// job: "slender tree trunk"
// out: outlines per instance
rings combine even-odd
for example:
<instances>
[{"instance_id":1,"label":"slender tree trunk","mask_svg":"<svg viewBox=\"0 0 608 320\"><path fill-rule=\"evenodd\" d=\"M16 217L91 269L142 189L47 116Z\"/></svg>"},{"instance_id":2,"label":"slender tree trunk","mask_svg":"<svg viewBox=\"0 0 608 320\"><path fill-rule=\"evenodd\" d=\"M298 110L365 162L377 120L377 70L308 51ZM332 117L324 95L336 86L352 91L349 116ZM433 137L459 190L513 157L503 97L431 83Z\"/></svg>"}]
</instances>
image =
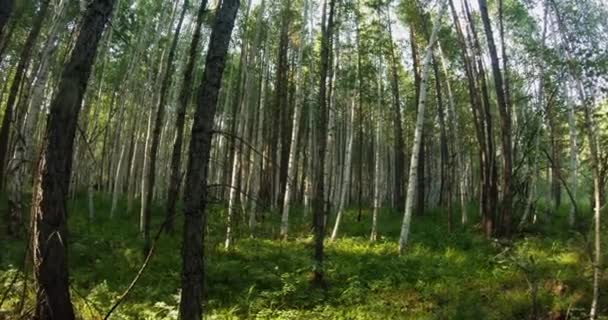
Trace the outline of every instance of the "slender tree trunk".
<instances>
[{"instance_id":1,"label":"slender tree trunk","mask_svg":"<svg viewBox=\"0 0 608 320\"><path fill-rule=\"evenodd\" d=\"M10 130L11 125L15 120L12 113L16 113L17 100L22 83L25 78L32 54L35 50L36 41L40 33L49 5L50 0L42 0L40 9L37 14L32 23L32 27L23 46L13 80L9 92L5 109L4 116L0 130L0 190L3 190L3 184L5 176L5 164L7 160Z\"/></svg>"},{"instance_id":2,"label":"slender tree trunk","mask_svg":"<svg viewBox=\"0 0 608 320\"><path fill-rule=\"evenodd\" d=\"M319 108L316 113L315 127L316 131L315 161L314 172L313 197L313 217L314 239L314 260L313 271L314 275L312 281L315 286L324 286L323 269L325 225L324 226L325 207L324 203L325 199L324 183L325 159L327 144L327 78L329 67L329 58L332 45L331 37L333 32L334 22L335 0L329 0L329 13L326 18L325 9L323 13L321 47L320 76L319 90Z\"/></svg>"},{"instance_id":3,"label":"slender tree trunk","mask_svg":"<svg viewBox=\"0 0 608 320\"><path fill-rule=\"evenodd\" d=\"M48 35L45 46L41 54L39 66L31 89L31 93L24 123L20 130L16 130L15 149L14 155L8 165L8 212L9 216L8 231L8 235L19 235L23 218L25 206L22 196L28 189L31 185L25 181L31 182L28 178L29 172L33 172L35 168L35 130L38 123L38 117L43 100L45 87L47 82L49 70L50 59L57 46L57 37L59 21L63 15L64 2L60 2L59 6Z\"/></svg>"},{"instance_id":4,"label":"slender tree trunk","mask_svg":"<svg viewBox=\"0 0 608 320\"><path fill-rule=\"evenodd\" d=\"M39 164L32 204L34 263L37 286L35 318L43 320L49 319L75 319L70 299L68 273L67 248L67 207L66 198L68 190L74 139L78 117L83 97L94 60L98 43L106 23L110 16L114 5L114 0L95 0L89 5L82 21L79 35L71 56L62 74L57 93L51 103L49 120L42 150L42 156Z\"/></svg>"},{"instance_id":5,"label":"slender tree trunk","mask_svg":"<svg viewBox=\"0 0 608 320\"><path fill-rule=\"evenodd\" d=\"M424 153L424 123L423 121L420 140L421 145L418 152L419 152L418 157L419 164L417 169L418 171L416 175L417 179L417 188L416 212L423 215L425 207L425 184L424 175L425 171L424 168L425 164ZM411 43L412 59L413 63L414 75L415 97L416 104L420 99L420 86L421 82L420 69L418 55L418 48L416 38L416 33L414 27L410 27L410 38L414 39ZM408 186L410 182L408 179Z\"/></svg>"},{"instance_id":6,"label":"slender tree trunk","mask_svg":"<svg viewBox=\"0 0 608 320\"><path fill-rule=\"evenodd\" d=\"M423 67L420 85L420 95L418 103L418 109L412 153L410 164L408 189L406 196L405 211L399 241L399 253L404 254L409 234L413 205L413 200L416 189L416 181L417 181L419 153L421 144L422 133L422 129L424 121L424 114L426 105L427 83L429 75L431 60L434 46L436 42L441 19L446 10L445 0L441 0L439 6L439 14L434 23L422 63Z\"/></svg>"},{"instance_id":7,"label":"slender tree trunk","mask_svg":"<svg viewBox=\"0 0 608 320\"><path fill-rule=\"evenodd\" d=\"M171 170L166 213L167 217L167 223L166 228L167 232L173 232L173 221L175 213L177 201L179 197L180 187L182 174L181 169L182 149L186 112L191 96L194 68L196 61L197 52L202 32L201 28L204 16L206 10L207 0L201 0L197 16L194 33L191 41L188 58L184 72L182 85L179 97L177 101L178 105L176 113L176 135L171 158Z\"/></svg>"},{"instance_id":8,"label":"slender tree trunk","mask_svg":"<svg viewBox=\"0 0 608 320\"><path fill-rule=\"evenodd\" d=\"M569 129L570 151L570 159L571 181L571 185L570 190L576 198L577 191L578 159L578 154L577 131L574 110L574 106L572 102L568 100L568 125ZM569 227L573 227L575 225L576 217L576 206L572 203L570 207L568 218Z\"/></svg>"},{"instance_id":9,"label":"slender tree trunk","mask_svg":"<svg viewBox=\"0 0 608 320\"><path fill-rule=\"evenodd\" d=\"M284 238L288 237L289 217L289 212L293 193L295 193L296 185L296 176L295 171L297 167L297 158L299 135L301 118L304 107L304 100L301 95L302 79L300 67L302 61L304 45L307 45L308 38L306 41L302 41L298 49L296 73L296 87L294 95L296 96L296 104L294 110L290 148L285 191L283 202L283 209L282 213L280 234ZM303 21L300 35L301 39L306 39L306 20L308 16L308 5L307 0L303 3L304 9L302 20Z\"/></svg>"},{"instance_id":10,"label":"slender tree trunk","mask_svg":"<svg viewBox=\"0 0 608 320\"><path fill-rule=\"evenodd\" d=\"M117 206L119 195L122 192L121 183L123 180L121 177L125 150L127 146L126 142L122 147L120 153L118 162L116 167L116 171L112 196L112 201L110 214L110 218L113 218Z\"/></svg>"},{"instance_id":11,"label":"slender tree trunk","mask_svg":"<svg viewBox=\"0 0 608 320\"><path fill-rule=\"evenodd\" d=\"M349 122L347 126L347 130L348 140L346 148L345 161L343 172L344 181L341 181L342 185L338 206L338 209L336 219L332 233L331 238L332 241L336 239L342 216L344 212L345 208L346 199L347 193L350 183L350 174L352 159L352 152L354 141L354 123L355 105L355 101L353 98L351 102L351 107L349 111Z\"/></svg>"},{"instance_id":12,"label":"slender tree trunk","mask_svg":"<svg viewBox=\"0 0 608 320\"><path fill-rule=\"evenodd\" d=\"M455 155L456 165L455 171L458 172L458 191L461 215L461 224L465 226L468 222L468 215L466 207L466 174L464 166L464 153L462 149L462 140L459 125L458 115L456 111L456 106L450 82L447 76L448 72L447 66L445 62L444 54L440 43L438 43L438 49L441 66L443 72L446 76L446 86L448 98L448 126L453 134L452 137L452 144ZM455 175L451 177L452 184L456 177Z\"/></svg>"},{"instance_id":13,"label":"slender tree trunk","mask_svg":"<svg viewBox=\"0 0 608 320\"><path fill-rule=\"evenodd\" d=\"M511 230L511 192L510 188L511 180L512 163L511 128L511 121L508 103L503 81L503 76L500 69L496 46L495 46L491 23L488 12L486 0L478 0L481 14L482 21L484 26L491 62L492 71L495 84L495 88L501 125L501 138L503 161L503 196L501 208L501 217L500 234L509 237Z\"/></svg>"},{"instance_id":14,"label":"slender tree trunk","mask_svg":"<svg viewBox=\"0 0 608 320\"><path fill-rule=\"evenodd\" d=\"M495 154L494 139L492 121L492 115L490 111L490 104L485 72L482 56L480 43L478 39L474 21L469 8L467 0L464 3L466 15L470 30L469 41L474 49L474 54L476 63L471 64L472 69L472 73L477 75L478 86L481 90L481 98L477 102L480 107L478 111L479 115L481 136L484 140L483 146L485 147L481 155L481 160L483 164L481 194L480 200L483 224L485 233L488 238L492 236L495 228L495 211L497 199L497 172Z\"/></svg>"},{"instance_id":15,"label":"slender tree trunk","mask_svg":"<svg viewBox=\"0 0 608 320\"><path fill-rule=\"evenodd\" d=\"M200 320L203 314L202 305L204 270L204 233L206 221L205 211L207 203L207 181L212 132L220 87L230 40L239 5L239 0L224 0L217 14L211 34L209 44L202 81L198 93L197 107L195 112L189 149L188 164L184 194L184 219L182 248L182 258L180 316L182 320Z\"/></svg>"},{"instance_id":16,"label":"slender tree trunk","mask_svg":"<svg viewBox=\"0 0 608 320\"><path fill-rule=\"evenodd\" d=\"M370 241L373 242L377 241L378 233L377 229L379 212L381 205L381 160L382 162L381 153L381 113L380 108L382 104L382 73L378 72L378 108L375 114L375 119L374 123L375 128L374 132L375 138L374 149L375 147L374 164L374 197L373 202L372 225L370 237ZM382 63L380 63L379 71L382 71Z\"/></svg>"},{"instance_id":17,"label":"slender tree trunk","mask_svg":"<svg viewBox=\"0 0 608 320\"><path fill-rule=\"evenodd\" d=\"M144 252L147 253L149 246L149 222L151 215L151 205L154 192L156 173L156 162L160 140L160 135L163 124L163 120L170 87L172 82L172 77L174 69L174 58L183 22L188 6L188 1L186 0L183 5L183 8L179 19L168 55L166 68L160 91L156 115L152 137L147 170L144 174L148 176L147 187L142 207L142 215L145 222L143 231L144 247Z\"/></svg>"},{"instance_id":18,"label":"slender tree trunk","mask_svg":"<svg viewBox=\"0 0 608 320\"><path fill-rule=\"evenodd\" d=\"M390 15L390 3L387 8L388 16L388 30L390 39L389 50L391 62L392 74L392 84L393 102L395 118L393 119L394 133L394 164L393 197L395 207L399 210L403 209L404 200L403 197L403 175L405 163L403 133L401 111L401 107L398 70L399 61L395 53L392 31L392 21Z\"/></svg>"},{"instance_id":19,"label":"slender tree trunk","mask_svg":"<svg viewBox=\"0 0 608 320\"><path fill-rule=\"evenodd\" d=\"M230 249L233 238L234 220L235 212L238 206L239 196L239 191L243 189L239 186L241 174L243 169L242 156L242 142L232 138L232 149L230 152L231 173L227 217L227 228L225 242L225 249ZM248 63L248 49L247 39L244 39L241 50L241 56L239 61L236 93L237 99L234 100L233 107L232 121L233 129L233 134L243 138L246 131L248 118L243 101L243 94L242 89L245 85L247 75L245 71ZM252 0L248 0L246 10L244 16L249 16L249 12ZM247 29L246 27L243 34L247 34Z\"/></svg>"}]
</instances>

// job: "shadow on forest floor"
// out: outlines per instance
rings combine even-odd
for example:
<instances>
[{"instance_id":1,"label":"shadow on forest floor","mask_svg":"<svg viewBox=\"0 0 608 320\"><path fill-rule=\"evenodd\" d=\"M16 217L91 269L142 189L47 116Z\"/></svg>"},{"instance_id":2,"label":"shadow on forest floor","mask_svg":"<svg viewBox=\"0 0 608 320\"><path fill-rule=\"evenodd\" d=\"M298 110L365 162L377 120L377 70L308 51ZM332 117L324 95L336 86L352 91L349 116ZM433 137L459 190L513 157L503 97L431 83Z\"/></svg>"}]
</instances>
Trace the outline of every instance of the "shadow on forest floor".
<instances>
[{"instance_id":1,"label":"shadow on forest floor","mask_svg":"<svg viewBox=\"0 0 608 320\"><path fill-rule=\"evenodd\" d=\"M230 251L221 248L224 233L223 210L215 206L209 213L206 268L207 298L206 311L209 319L528 319L561 319L567 315L574 320L586 312L590 299L591 266L582 241L576 237L568 238L562 233L541 229L518 238L510 245L484 239L475 228L462 228L448 234L444 213L436 212L414 218L408 254L397 256L397 239L402 215L384 209L379 216L380 241L369 244L370 211L364 210L359 222L356 210L348 211L344 217L340 240L326 243L325 275L328 285L326 290L312 289L309 284L312 250L308 220L300 210L292 212L292 241L275 240L279 218L276 213L269 214L257 232L260 238L250 238L242 220L237 228L241 234ZM109 218L109 199L101 197L96 201L96 218L91 223L87 216L85 196L71 202L69 223L70 237L69 258L72 298L78 313L85 319L100 319L132 279L143 260L138 228L137 208L127 215L124 202L114 219ZM149 267L126 301L114 314L112 319L177 319L181 265L180 248L181 234L179 228L173 234L162 237ZM0 316L12 314L19 302L24 283L22 274L24 241L2 237L0 252L0 293L10 289L0 311ZM24 310L32 308L34 294L29 271ZM154 212L153 233L162 220L162 210L157 207ZM562 228L561 224L555 223L550 228ZM20 275L11 287L17 271ZM601 306L608 304L605 298Z\"/></svg>"}]
</instances>

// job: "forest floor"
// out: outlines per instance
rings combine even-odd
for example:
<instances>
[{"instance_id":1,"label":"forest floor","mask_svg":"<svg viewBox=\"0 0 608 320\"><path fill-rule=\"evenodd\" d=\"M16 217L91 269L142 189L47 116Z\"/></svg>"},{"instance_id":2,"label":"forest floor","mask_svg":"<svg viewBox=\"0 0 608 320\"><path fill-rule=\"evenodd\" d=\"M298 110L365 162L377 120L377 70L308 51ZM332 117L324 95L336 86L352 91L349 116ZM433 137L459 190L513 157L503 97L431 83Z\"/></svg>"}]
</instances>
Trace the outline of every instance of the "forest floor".
<instances>
[{"instance_id":1,"label":"forest floor","mask_svg":"<svg viewBox=\"0 0 608 320\"><path fill-rule=\"evenodd\" d=\"M250 238L242 221L242 231L231 250L223 250L223 210L214 207L209 213L209 231L206 270L207 294L206 319L583 319L590 303L592 269L583 236L568 231L562 217L556 216L551 223L533 227L510 242L485 239L474 225L448 232L445 213L437 211L414 217L409 248L404 256L397 256L397 242L402 214L383 209L379 218L380 240L373 244L368 241L371 210L363 210L361 221L357 221L358 210L348 211L343 222L340 239L326 244L326 289L312 289L309 283L313 240L309 235L309 219L296 209L292 214L292 240L282 242L276 238L279 216L275 213L267 217L255 238ZM73 304L82 319L102 319L114 301L126 288L143 262L137 214L118 213L113 219L109 218L109 198L97 198L96 218L89 222L85 196L70 202L69 231L69 262ZM111 319L177 319L180 279L180 232L179 227L173 234L162 236L148 268L131 293L114 313ZM6 238L4 225L0 225L0 291L1 296L0 318L13 318L25 291L23 312L32 312L34 299L31 271L27 273L27 285L24 290L23 272L24 241ZM154 236L164 214L156 207L151 231ZM608 301L604 295L601 305L605 316ZM604 277L603 288L608 286Z\"/></svg>"}]
</instances>

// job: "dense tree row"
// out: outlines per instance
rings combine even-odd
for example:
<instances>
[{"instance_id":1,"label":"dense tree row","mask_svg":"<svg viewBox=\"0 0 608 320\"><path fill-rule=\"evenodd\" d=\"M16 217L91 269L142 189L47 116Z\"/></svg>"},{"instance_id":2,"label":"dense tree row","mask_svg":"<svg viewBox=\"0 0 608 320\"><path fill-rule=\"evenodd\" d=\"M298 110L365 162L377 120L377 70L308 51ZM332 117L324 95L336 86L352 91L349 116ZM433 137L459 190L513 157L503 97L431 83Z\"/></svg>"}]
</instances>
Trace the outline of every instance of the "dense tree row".
<instances>
[{"instance_id":1,"label":"dense tree row","mask_svg":"<svg viewBox=\"0 0 608 320\"><path fill-rule=\"evenodd\" d=\"M150 259L162 232L174 232L175 215L183 215L180 318L200 319L203 313L205 252L206 240L208 206L220 205L225 223L224 247L229 250L240 237L256 236L269 215L281 216L275 236L290 240L290 218L299 213L311 221L314 238L313 285L324 287L324 244L339 237L345 208L372 208L373 224L369 226L371 242L382 238L376 226L381 207L404 213L398 252L405 256L413 217L436 207L445 209L448 228L470 227L475 214L481 215L481 228L487 237L509 238L530 224L549 222L567 196L570 229L593 234L594 272L591 318L596 319L603 270L601 224L608 182L608 13L600 1L547 0L467 1L289 0L158 1L148 0L38 0L22 1L0 0L0 102L2 121L0 132L0 189L7 194L6 233L30 241L38 291L36 317L40 319L74 319L69 293L67 201L81 194L88 196L88 217L93 223L99 214L95 198L103 196L111 200L110 216L139 214L144 256ZM161 207L165 213L156 238L151 226L153 207Z\"/></svg>"}]
</instances>

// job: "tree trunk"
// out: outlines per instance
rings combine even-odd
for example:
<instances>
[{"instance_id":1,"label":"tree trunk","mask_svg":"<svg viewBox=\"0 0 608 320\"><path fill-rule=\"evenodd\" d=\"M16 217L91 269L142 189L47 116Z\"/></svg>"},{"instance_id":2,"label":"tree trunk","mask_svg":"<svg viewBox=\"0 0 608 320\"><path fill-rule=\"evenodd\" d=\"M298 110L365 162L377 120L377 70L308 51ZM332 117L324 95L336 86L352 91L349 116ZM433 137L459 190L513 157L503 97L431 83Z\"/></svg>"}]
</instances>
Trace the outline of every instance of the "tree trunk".
<instances>
[{"instance_id":1,"label":"tree trunk","mask_svg":"<svg viewBox=\"0 0 608 320\"><path fill-rule=\"evenodd\" d=\"M148 177L147 189L142 204L142 215L147 223L144 223L143 237L144 241L144 252L147 253L149 246L149 222L151 214L151 205L154 192L156 173L156 161L157 157L161 131L163 124L164 113L170 88L172 81L174 58L183 22L188 6L188 1L186 0L183 5L183 8L174 35L168 55L166 68L160 91L160 95L158 103L151 143L149 158L148 169L145 173Z\"/></svg>"},{"instance_id":2,"label":"tree trunk","mask_svg":"<svg viewBox=\"0 0 608 320\"><path fill-rule=\"evenodd\" d=\"M202 316L202 302L204 271L204 233L206 221L205 209L207 204L207 181L212 132L220 87L230 40L239 5L239 0L224 0L218 12L210 38L202 81L198 93L197 107L194 115L188 159L188 164L184 194L184 219L182 247L182 258L180 316L182 320L200 320Z\"/></svg>"},{"instance_id":3,"label":"tree trunk","mask_svg":"<svg viewBox=\"0 0 608 320\"><path fill-rule=\"evenodd\" d=\"M577 162L578 154L577 131L574 110L574 106L572 102L568 100L568 125L569 129L570 151L570 159L571 181L571 191L576 197L577 187L577 183L578 167ZM573 204L571 204L568 217L568 222L570 227L574 226L576 219L576 206Z\"/></svg>"},{"instance_id":4,"label":"tree trunk","mask_svg":"<svg viewBox=\"0 0 608 320\"><path fill-rule=\"evenodd\" d=\"M72 162L73 143L80 109L83 97L94 60L98 43L106 23L110 16L114 5L114 0L95 0L89 6L81 23L80 33L70 58L62 74L58 90L50 106L50 115L38 170L32 204L34 263L37 286L35 318L43 320L49 319L75 319L70 299L68 275L67 250L67 195Z\"/></svg>"},{"instance_id":5,"label":"tree trunk","mask_svg":"<svg viewBox=\"0 0 608 320\"><path fill-rule=\"evenodd\" d=\"M329 58L332 45L331 39L334 25L334 20L335 0L329 0L329 13L326 17L324 8L323 12L321 48L319 95L319 108L316 113L315 130L316 128L316 145L314 149L315 155L313 194L313 213L314 245L313 284L317 286L324 286L323 257L324 259L323 246L325 231L324 219L325 213L325 207L324 203L325 199L324 185L325 157L327 145L327 78L329 67Z\"/></svg>"},{"instance_id":6,"label":"tree trunk","mask_svg":"<svg viewBox=\"0 0 608 320\"><path fill-rule=\"evenodd\" d=\"M346 148L346 152L345 156L343 174L344 179L341 181L342 185L340 195L337 214L336 219L332 233L331 238L332 241L336 239L339 227L343 213L345 209L345 205L347 193L350 183L350 174L352 159L352 152L354 141L354 132L354 127L355 101L353 98L351 107L349 111L349 122L347 126L347 130L348 140Z\"/></svg>"},{"instance_id":7,"label":"tree trunk","mask_svg":"<svg viewBox=\"0 0 608 320\"><path fill-rule=\"evenodd\" d=\"M301 67L304 46L307 45L308 39L304 40L306 36L306 21L308 14L308 5L307 0L303 3L304 9L302 20L303 21L300 36L302 40L299 46L298 51L296 73L296 89L294 94L296 97L296 104L294 110L290 148L285 190L283 202L283 208L281 221L280 234L284 239L288 236L289 218L289 213L292 195L295 191L296 187L296 176L295 171L297 167L297 157L300 125L302 112L304 105L304 100L301 91L302 84Z\"/></svg>"},{"instance_id":8,"label":"tree trunk","mask_svg":"<svg viewBox=\"0 0 608 320\"><path fill-rule=\"evenodd\" d=\"M423 214L425 206L425 184L424 175L425 171L424 168L425 164L424 153L424 122L423 122L420 135L421 135L420 140L421 145L418 152L419 152L418 157L419 164L417 169L418 171L416 175L417 179L417 188L416 212L419 214ZM415 30L412 26L410 29L410 38L414 39L411 43L412 58L414 73L415 100L417 104L420 99L420 86L421 82L420 69L418 55L418 48L416 40L416 34ZM410 182L408 179L408 186Z\"/></svg>"},{"instance_id":9,"label":"tree trunk","mask_svg":"<svg viewBox=\"0 0 608 320\"><path fill-rule=\"evenodd\" d=\"M441 0L439 4L439 14L434 23L433 27L423 59L423 68L421 76L420 89L420 96L418 102L418 109L412 153L410 164L408 189L406 194L405 211L399 241L399 253L404 254L408 239L413 205L413 200L416 189L416 185L418 170L418 164L422 135L422 131L424 120L424 114L426 105L427 83L429 75L431 60L434 46L436 42L441 19L446 9L445 0Z\"/></svg>"},{"instance_id":10,"label":"tree trunk","mask_svg":"<svg viewBox=\"0 0 608 320\"><path fill-rule=\"evenodd\" d=\"M4 116L0 130L0 190L3 190L3 184L5 176L5 163L7 160L10 130L11 124L14 122L13 115L16 111L17 101L20 89L30 63L31 57L35 49L36 41L40 33L44 19L48 10L50 0L43 0L39 11L33 20L31 29L22 48L15 74L9 92L5 109Z\"/></svg>"},{"instance_id":11,"label":"tree trunk","mask_svg":"<svg viewBox=\"0 0 608 320\"><path fill-rule=\"evenodd\" d=\"M503 161L503 196L500 217L501 217L500 234L509 237L511 230L511 192L510 188L511 180L512 163L511 148L511 121L507 99L507 94L503 85L503 76L500 69L498 57L487 7L486 0L478 0L481 14L482 21L484 26L491 62L492 71L494 80L501 125L501 138Z\"/></svg>"},{"instance_id":12,"label":"tree trunk","mask_svg":"<svg viewBox=\"0 0 608 320\"><path fill-rule=\"evenodd\" d=\"M481 187L481 195L480 199L482 211L482 224L487 238L492 237L495 226L495 211L497 199L497 170L496 166L492 116L490 109L490 104L485 72L480 43L478 39L474 20L471 14L467 1L464 1L465 11L471 32L469 37L469 41L474 49L474 53L476 64L471 64L473 74L477 75L478 86L481 90L481 97L476 104L480 106L478 111L479 115L481 136L484 140L483 146L485 147L481 154L481 161L483 164L482 177L483 183Z\"/></svg>"},{"instance_id":13,"label":"tree trunk","mask_svg":"<svg viewBox=\"0 0 608 320\"><path fill-rule=\"evenodd\" d=\"M401 105L399 87L398 67L400 63L395 53L392 31L392 21L390 15L390 5L387 5L388 19L388 29L390 41L389 48L392 72L392 84L393 102L395 118L393 119L394 133L394 164L393 197L394 205L397 210L403 209L404 200L403 199L403 175L405 163L403 133L401 111Z\"/></svg>"},{"instance_id":14,"label":"tree trunk","mask_svg":"<svg viewBox=\"0 0 608 320\"><path fill-rule=\"evenodd\" d=\"M194 68L196 61L197 51L201 36L201 28L207 4L207 0L201 0L197 16L194 33L191 41L188 58L184 72L182 85L179 97L177 101L178 105L177 107L175 124L176 128L176 135L171 158L171 167L170 182L168 190L167 210L166 213L167 220L166 231L171 233L173 229L173 223L176 207L176 203L179 197L180 187L182 174L181 169L182 149L186 112L191 96Z\"/></svg>"},{"instance_id":15,"label":"tree trunk","mask_svg":"<svg viewBox=\"0 0 608 320\"><path fill-rule=\"evenodd\" d=\"M374 159L374 197L373 202L372 225L370 237L370 242L376 242L378 233L377 229L379 212L381 205L381 160L382 162L381 153L381 119L382 91L382 63L380 63L378 78L378 108L375 114L375 128L374 132L375 138L374 146L375 150Z\"/></svg>"}]
</instances>

